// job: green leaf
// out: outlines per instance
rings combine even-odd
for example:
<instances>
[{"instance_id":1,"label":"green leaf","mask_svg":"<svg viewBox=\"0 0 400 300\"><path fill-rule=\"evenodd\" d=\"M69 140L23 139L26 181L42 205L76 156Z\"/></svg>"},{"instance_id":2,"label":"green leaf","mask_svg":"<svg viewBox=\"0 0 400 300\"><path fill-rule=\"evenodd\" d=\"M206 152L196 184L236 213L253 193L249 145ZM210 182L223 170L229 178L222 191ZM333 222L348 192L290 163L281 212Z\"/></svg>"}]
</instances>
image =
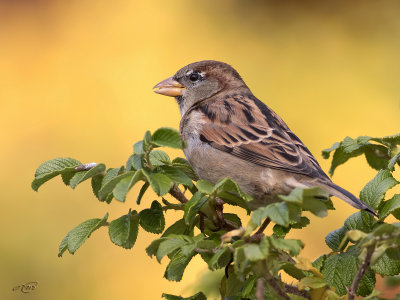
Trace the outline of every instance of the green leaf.
<instances>
[{"instance_id":1,"label":"green leaf","mask_svg":"<svg viewBox=\"0 0 400 300\"><path fill-rule=\"evenodd\" d=\"M286 203L282 202L278 203L274 203L269 205L268 206L259 208L252 213L251 219L256 225L260 225L263 220L268 217L274 222L279 225L287 227L289 224L289 213L288 208Z\"/></svg>"},{"instance_id":2,"label":"green leaf","mask_svg":"<svg viewBox=\"0 0 400 300\"><path fill-rule=\"evenodd\" d=\"M378 145L369 145L364 148L364 154L366 159L368 163L373 169L377 170L386 169L388 165L388 158L389 160L388 152L388 148L384 146Z\"/></svg>"},{"instance_id":3,"label":"green leaf","mask_svg":"<svg viewBox=\"0 0 400 300\"><path fill-rule=\"evenodd\" d=\"M168 239L163 237L158 239L157 239L153 241L152 242L145 250L146 250L146 252L150 257L151 258L157 254L158 249L160 245L163 241L167 240Z\"/></svg>"},{"instance_id":4,"label":"green leaf","mask_svg":"<svg viewBox=\"0 0 400 300\"><path fill-rule=\"evenodd\" d=\"M331 232L326 236L325 241L328 246L334 251L339 251L344 250L340 248L342 240L344 239L345 235L348 230L345 226L342 226L342 227ZM345 247L347 243L343 246Z\"/></svg>"},{"instance_id":5,"label":"green leaf","mask_svg":"<svg viewBox=\"0 0 400 300\"><path fill-rule=\"evenodd\" d=\"M154 150L149 153L150 163L154 166L162 166L171 162L169 157L167 153L163 151L159 150Z\"/></svg>"},{"instance_id":6,"label":"green leaf","mask_svg":"<svg viewBox=\"0 0 400 300\"><path fill-rule=\"evenodd\" d=\"M192 296L184 298L184 297L172 295L170 294L162 294L162 297L167 299L168 300L207 300L206 296L201 292L198 293Z\"/></svg>"},{"instance_id":7,"label":"green leaf","mask_svg":"<svg viewBox=\"0 0 400 300\"><path fill-rule=\"evenodd\" d=\"M395 194L390 200L383 202L381 207L379 211L379 219L383 219L385 218L394 211L399 208L400 208L400 194Z\"/></svg>"},{"instance_id":8,"label":"green leaf","mask_svg":"<svg viewBox=\"0 0 400 300\"><path fill-rule=\"evenodd\" d=\"M266 247L260 247L260 245L258 244L252 244L248 243L250 244L245 244L243 247L244 254L247 260L248 259L250 261L256 261L263 260L267 257L268 253L268 248Z\"/></svg>"},{"instance_id":9,"label":"green leaf","mask_svg":"<svg viewBox=\"0 0 400 300\"><path fill-rule=\"evenodd\" d=\"M105 176L103 180L103 184L101 188L98 193L100 201L104 201L111 194L112 194L114 189L121 180L128 177L132 176L137 172L135 171L131 171L116 176L111 177L111 175L107 176L111 171L105 175ZM115 169L114 168L113 173L115 173Z\"/></svg>"},{"instance_id":10,"label":"green leaf","mask_svg":"<svg viewBox=\"0 0 400 300\"><path fill-rule=\"evenodd\" d=\"M157 130L156 130L152 136L152 138L151 143L157 146L168 147L179 149L183 148L182 147L182 140L181 140L179 132L177 130L170 128L164 127Z\"/></svg>"},{"instance_id":11,"label":"green leaf","mask_svg":"<svg viewBox=\"0 0 400 300\"><path fill-rule=\"evenodd\" d=\"M206 194L211 194L213 192L214 188L214 186L209 182L205 180L200 180L198 181L197 181L196 185L199 191Z\"/></svg>"},{"instance_id":12,"label":"green leaf","mask_svg":"<svg viewBox=\"0 0 400 300\"><path fill-rule=\"evenodd\" d=\"M185 223L184 219L179 219L179 220L166 229L162 236L162 237L166 237L172 234L178 235L185 234L187 230L187 227Z\"/></svg>"},{"instance_id":13,"label":"green leaf","mask_svg":"<svg viewBox=\"0 0 400 300\"><path fill-rule=\"evenodd\" d=\"M193 183L191 179L186 173L179 169L175 167L171 166L162 166L159 168L161 171L161 173L169 177L174 183L181 184L188 186L193 186Z\"/></svg>"},{"instance_id":14,"label":"green leaf","mask_svg":"<svg viewBox=\"0 0 400 300\"><path fill-rule=\"evenodd\" d=\"M326 286L326 283L323 278L313 276L311 277L305 277L300 280L298 284L299 289L304 289L304 287L309 287L315 289L317 289Z\"/></svg>"},{"instance_id":15,"label":"green leaf","mask_svg":"<svg viewBox=\"0 0 400 300\"><path fill-rule=\"evenodd\" d=\"M385 144L389 144L392 148L393 147L397 145L400 145L400 133L390 136L388 136L381 138L375 138L372 140L379 142L381 142Z\"/></svg>"},{"instance_id":16,"label":"green leaf","mask_svg":"<svg viewBox=\"0 0 400 300\"><path fill-rule=\"evenodd\" d=\"M375 274L372 270L368 270L362 278L360 282L360 284L357 290L357 295L363 296L363 297L367 296L372 293L376 283L376 279Z\"/></svg>"},{"instance_id":17,"label":"green leaf","mask_svg":"<svg viewBox=\"0 0 400 300\"><path fill-rule=\"evenodd\" d=\"M73 177L71 178L69 183L72 188L74 189L77 185L86 180L104 172L105 170L105 165L103 164L97 164L96 166L91 169L86 171L82 171L75 173Z\"/></svg>"},{"instance_id":18,"label":"green leaf","mask_svg":"<svg viewBox=\"0 0 400 300\"><path fill-rule=\"evenodd\" d=\"M126 249L131 249L134 245L136 241L138 233L139 220L137 216L137 212L129 210L128 214L124 215L117 219L110 222L109 229L109 234L110 238L113 243Z\"/></svg>"},{"instance_id":19,"label":"green leaf","mask_svg":"<svg viewBox=\"0 0 400 300\"><path fill-rule=\"evenodd\" d=\"M164 276L167 280L174 281L180 281L182 278L185 269L192 258L195 254L193 253L187 256L183 255L181 251L179 250L172 258L165 271Z\"/></svg>"},{"instance_id":20,"label":"green leaf","mask_svg":"<svg viewBox=\"0 0 400 300\"><path fill-rule=\"evenodd\" d=\"M160 261L161 263L161 259L165 256L170 254L186 245L191 244L193 244L193 249L194 247L194 243L189 240L185 236L179 235L172 235L167 238L164 239L159 245L156 253L156 257L159 263Z\"/></svg>"},{"instance_id":21,"label":"green leaf","mask_svg":"<svg viewBox=\"0 0 400 300\"><path fill-rule=\"evenodd\" d=\"M158 196L162 196L166 194L170 189L172 185L172 182L170 178L165 175L158 173L151 173L146 176L148 176L148 180L151 186L154 191Z\"/></svg>"},{"instance_id":22,"label":"green leaf","mask_svg":"<svg viewBox=\"0 0 400 300\"><path fill-rule=\"evenodd\" d=\"M104 179L104 175L102 174L98 174L94 176L93 176L91 180L91 184L93 193L98 199L98 193L102 185L103 179Z\"/></svg>"},{"instance_id":23,"label":"green leaf","mask_svg":"<svg viewBox=\"0 0 400 300\"><path fill-rule=\"evenodd\" d=\"M196 173L195 173L190 165L187 160L179 157L177 158L175 158L172 162L172 166L182 171L193 180L197 181L199 179Z\"/></svg>"},{"instance_id":24,"label":"green leaf","mask_svg":"<svg viewBox=\"0 0 400 300\"><path fill-rule=\"evenodd\" d=\"M75 167L76 167L82 164L79 161L71 158L57 158L50 160L43 163L38 167L35 173L35 177L31 185L32 189L36 191L38 190L40 186L49 180L58 175L68 173L75 172Z\"/></svg>"},{"instance_id":25,"label":"green leaf","mask_svg":"<svg viewBox=\"0 0 400 300\"><path fill-rule=\"evenodd\" d=\"M393 177L389 170L381 170L362 190L360 193L360 199L373 208L377 209L380 203L383 199L385 195L386 191L398 184L398 181L395 179Z\"/></svg>"},{"instance_id":26,"label":"green leaf","mask_svg":"<svg viewBox=\"0 0 400 300\"><path fill-rule=\"evenodd\" d=\"M282 238L286 236L286 234L290 231L291 227L292 226L286 227L282 226L277 224L275 224L273 228L273 232L275 236L280 237Z\"/></svg>"},{"instance_id":27,"label":"green leaf","mask_svg":"<svg viewBox=\"0 0 400 300\"><path fill-rule=\"evenodd\" d=\"M184 212L184 216L185 224L188 225L192 225L194 220L194 218L197 213L206 202L209 199L201 193L197 191L192 197L185 205Z\"/></svg>"},{"instance_id":28,"label":"green leaf","mask_svg":"<svg viewBox=\"0 0 400 300\"><path fill-rule=\"evenodd\" d=\"M372 215L364 211L359 211L349 216L345 221L345 227L349 230L356 230L354 229L360 230L367 233L371 231L374 221L374 219Z\"/></svg>"},{"instance_id":29,"label":"green leaf","mask_svg":"<svg viewBox=\"0 0 400 300\"><path fill-rule=\"evenodd\" d=\"M322 151L322 155L324 159L328 159L330 157L330 153L335 150L339 148L340 144L339 142L335 142L330 148L323 150Z\"/></svg>"},{"instance_id":30,"label":"green leaf","mask_svg":"<svg viewBox=\"0 0 400 300\"><path fill-rule=\"evenodd\" d=\"M293 256L297 256L302 248L304 248L304 244L303 242L299 240L289 239L284 239L272 237L268 237L271 244L274 248L282 250L287 251Z\"/></svg>"},{"instance_id":31,"label":"green leaf","mask_svg":"<svg viewBox=\"0 0 400 300\"><path fill-rule=\"evenodd\" d=\"M135 171L130 171L125 174L129 174L118 182L115 187L113 191L113 194L115 198L119 201L123 202L126 200L126 196L129 191L138 181L142 180L146 180L147 178L143 171L144 170L139 170Z\"/></svg>"},{"instance_id":32,"label":"green leaf","mask_svg":"<svg viewBox=\"0 0 400 300\"><path fill-rule=\"evenodd\" d=\"M341 296L347 294L347 289L352 283L354 277L358 269L358 258L355 256L348 253L342 253L338 254L332 255L325 259L324 266L321 271L327 283L332 286L336 288L337 294Z\"/></svg>"},{"instance_id":33,"label":"green leaf","mask_svg":"<svg viewBox=\"0 0 400 300\"><path fill-rule=\"evenodd\" d=\"M225 248L220 249L214 254L208 262L209 268L210 270L214 270L225 267L227 266L231 258L231 254L228 248L227 247L223 247Z\"/></svg>"},{"instance_id":34,"label":"green leaf","mask_svg":"<svg viewBox=\"0 0 400 300\"><path fill-rule=\"evenodd\" d=\"M145 153L143 145L143 141L140 141L136 143L133 146L133 150L134 154L143 154Z\"/></svg>"},{"instance_id":35,"label":"green leaf","mask_svg":"<svg viewBox=\"0 0 400 300\"><path fill-rule=\"evenodd\" d=\"M400 161L400 150L398 153L391 158L388 164L388 168L390 171L394 171L394 167L397 161L398 164Z\"/></svg>"},{"instance_id":36,"label":"green leaf","mask_svg":"<svg viewBox=\"0 0 400 300\"><path fill-rule=\"evenodd\" d=\"M149 232L159 234L157 233L162 233L165 227L165 220L161 204L157 201L153 201L151 205L151 208L142 210L139 214L140 222L141 227L147 231Z\"/></svg>"},{"instance_id":37,"label":"green leaf","mask_svg":"<svg viewBox=\"0 0 400 300\"><path fill-rule=\"evenodd\" d=\"M142 186L139 192L136 202L139 205L141 203L141 199L142 199L145 193L150 185L148 182L145 182Z\"/></svg>"},{"instance_id":38,"label":"green leaf","mask_svg":"<svg viewBox=\"0 0 400 300\"><path fill-rule=\"evenodd\" d=\"M242 225L241 220L236 214L228 213L223 213L223 214L225 221L228 221L235 224L237 227L241 227Z\"/></svg>"},{"instance_id":39,"label":"green leaf","mask_svg":"<svg viewBox=\"0 0 400 300\"><path fill-rule=\"evenodd\" d=\"M389 276L398 275L400 272L400 260L395 260L390 258L387 254L388 253L384 253L372 266L371 268L377 273L383 276Z\"/></svg>"},{"instance_id":40,"label":"green leaf","mask_svg":"<svg viewBox=\"0 0 400 300\"><path fill-rule=\"evenodd\" d=\"M101 219L91 219L84 222L80 224L71 230L63 240L60 245L59 257L64 253L66 249L73 255L76 251L86 240L94 231L101 227L105 225L108 217L108 213Z\"/></svg>"},{"instance_id":41,"label":"green leaf","mask_svg":"<svg viewBox=\"0 0 400 300\"><path fill-rule=\"evenodd\" d=\"M63 253L68 249L68 242L69 234L67 234L64 238L60 244L59 249L58 257L62 257Z\"/></svg>"}]
</instances>

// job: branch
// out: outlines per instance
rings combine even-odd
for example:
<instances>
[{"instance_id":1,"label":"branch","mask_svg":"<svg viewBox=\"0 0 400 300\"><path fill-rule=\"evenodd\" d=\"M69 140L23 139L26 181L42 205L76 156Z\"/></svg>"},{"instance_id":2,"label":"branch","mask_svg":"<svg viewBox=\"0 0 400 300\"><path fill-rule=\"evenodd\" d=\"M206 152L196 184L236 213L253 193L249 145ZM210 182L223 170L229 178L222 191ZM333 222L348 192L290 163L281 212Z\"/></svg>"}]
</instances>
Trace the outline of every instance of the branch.
<instances>
[{"instance_id":1,"label":"branch","mask_svg":"<svg viewBox=\"0 0 400 300\"><path fill-rule=\"evenodd\" d=\"M256 298L258 300L262 300L266 299L264 297L264 282L263 278L259 278L257 281Z\"/></svg>"},{"instance_id":2,"label":"branch","mask_svg":"<svg viewBox=\"0 0 400 300\"><path fill-rule=\"evenodd\" d=\"M367 252L366 256L362 262L360 267L357 273L349 290L348 291L348 300L354 300L355 298L358 287L362 278L366 272L368 270L371 263L371 258L373 253L375 249L375 243L374 245L367 248Z\"/></svg>"},{"instance_id":3,"label":"branch","mask_svg":"<svg viewBox=\"0 0 400 300\"><path fill-rule=\"evenodd\" d=\"M262 224L256 232L255 234L249 237L249 241L253 243L259 243L264 236L263 232L269 224L272 221L268 218L266 218L263 222Z\"/></svg>"},{"instance_id":4,"label":"branch","mask_svg":"<svg viewBox=\"0 0 400 300\"><path fill-rule=\"evenodd\" d=\"M311 299L309 292L308 292L305 290L300 291L297 287L292 285L288 284L285 283L285 291L288 293L296 295L303 297L307 299Z\"/></svg>"},{"instance_id":5,"label":"branch","mask_svg":"<svg viewBox=\"0 0 400 300\"><path fill-rule=\"evenodd\" d=\"M184 203L188 202L188 199L186 197L176 185L174 184L169 191L170 194L179 201L179 202Z\"/></svg>"},{"instance_id":6,"label":"branch","mask_svg":"<svg viewBox=\"0 0 400 300\"><path fill-rule=\"evenodd\" d=\"M285 290L277 283L276 279L272 276L267 268L266 263L267 262L263 261L262 270L262 274L266 282L276 293L280 298L286 300L290 300L290 298L287 294Z\"/></svg>"}]
</instances>

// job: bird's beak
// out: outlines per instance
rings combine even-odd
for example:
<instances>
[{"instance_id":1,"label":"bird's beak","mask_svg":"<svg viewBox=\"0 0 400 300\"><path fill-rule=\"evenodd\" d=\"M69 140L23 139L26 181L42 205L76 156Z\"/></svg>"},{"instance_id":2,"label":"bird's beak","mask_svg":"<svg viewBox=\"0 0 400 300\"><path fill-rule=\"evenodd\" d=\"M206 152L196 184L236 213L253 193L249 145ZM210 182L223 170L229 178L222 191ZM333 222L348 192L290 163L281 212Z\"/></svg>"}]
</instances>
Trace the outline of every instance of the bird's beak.
<instances>
[{"instance_id":1,"label":"bird's beak","mask_svg":"<svg viewBox=\"0 0 400 300\"><path fill-rule=\"evenodd\" d=\"M185 87L171 77L162 81L153 87L153 89L158 89L153 92L160 94L168 96L175 97L182 95L182 91Z\"/></svg>"}]
</instances>

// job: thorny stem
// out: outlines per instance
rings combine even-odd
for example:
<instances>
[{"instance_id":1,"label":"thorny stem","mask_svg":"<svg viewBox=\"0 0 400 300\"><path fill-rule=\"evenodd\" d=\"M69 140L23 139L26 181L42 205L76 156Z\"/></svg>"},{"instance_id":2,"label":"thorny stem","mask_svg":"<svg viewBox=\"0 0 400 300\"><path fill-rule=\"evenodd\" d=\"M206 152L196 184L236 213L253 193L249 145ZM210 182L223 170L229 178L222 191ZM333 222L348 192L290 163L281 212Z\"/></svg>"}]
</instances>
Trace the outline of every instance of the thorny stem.
<instances>
[{"instance_id":1,"label":"thorny stem","mask_svg":"<svg viewBox=\"0 0 400 300\"><path fill-rule=\"evenodd\" d=\"M356 293L361 280L364 275L369 268L369 267L371 263L371 258L375 249L375 244L373 244L373 245L367 248L367 253L364 259L361 264L360 268L358 270L350 288L348 291L348 300L352 300L355 299Z\"/></svg>"},{"instance_id":2,"label":"thorny stem","mask_svg":"<svg viewBox=\"0 0 400 300\"><path fill-rule=\"evenodd\" d=\"M259 278L257 281L256 298L258 300L262 300L266 299L264 297L264 280L263 278Z\"/></svg>"}]
</instances>

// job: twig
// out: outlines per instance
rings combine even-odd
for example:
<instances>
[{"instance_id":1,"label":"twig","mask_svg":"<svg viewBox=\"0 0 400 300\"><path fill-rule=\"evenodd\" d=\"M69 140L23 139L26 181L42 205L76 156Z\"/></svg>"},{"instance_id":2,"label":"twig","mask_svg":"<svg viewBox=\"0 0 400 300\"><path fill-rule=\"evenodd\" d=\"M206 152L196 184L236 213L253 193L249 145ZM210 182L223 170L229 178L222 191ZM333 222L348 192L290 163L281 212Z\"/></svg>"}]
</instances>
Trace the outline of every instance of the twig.
<instances>
[{"instance_id":1,"label":"twig","mask_svg":"<svg viewBox=\"0 0 400 300\"><path fill-rule=\"evenodd\" d=\"M248 241L252 243L259 243L264 236L263 230L264 231L271 221L269 218L266 218L262 224L256 232L256 233L249 237Z\"/></svg>"},{"instance_id":2,"label":"twig","mask_svg":"<svg viewBox=\"0 0 400 300\"><path fill-rule=\"evenodd\" d=\"M288 293L296 295L303 297L307 299L311 299L309 292L305 290L300 291L297 287L292 285L288 284L285 283L285 289L286 293Z\"/></svg>"},{"instance_id":3,"label":"twig","mask_svg":"<svg viewBox=\"0 0 400 300\"><path fill-rule=\"evenodd\" d=\"M272 276L267 268L266 263L264 260L262 263L262 274L266 282L276 293L279 297L285 300L290 300L290 299L285 290L277 283L276 279Z\"/></svg>"},{"instance_id":4,"label":"twig","mask_svg":"<svg viewBox=\"0 0 400 300\"><path fill-rule=\"evenodd\" d=\"M257 281L256 298L258 300L262 300L266 299L264 297L264 280L263 278L259 278Z\"/></svg>"},{"instance_id":5,"label":"twig","mask_svg":"<svg viewBox=\"0 0 400 300\"><path fill-rule=\"evenodd\" d=\"M179 202L184 203L188 202L188 200L178 187L174 184L169 191L170 194L179 201Z\"/></svg>"},{"instance_id":6,"label":"twig","mask_svg":"<svg viewBox=\"0 0 400 300\"><path fill-rule=\"evenodd\" d=\"M205 225L204 220L205 222L204 218L205 218L203 214L200 214L199 227L201 232L203 233L205 229Z\"/></svg>"},{"instance_id":7,"label":"twig","mask_svg":"<svg viewBox=\"0 0 400 300\"><path fill-rule=\"evenodd\" d=\"M355 277L349 290L348 291L348 300L354 300L355 298L358 287L362 278L368 269L371 263L371 258L375 249L375 244L373 244L373 245L367 248L367 252L365 257L361 264L361 265Z\"/></svg>"}]
</instances>

